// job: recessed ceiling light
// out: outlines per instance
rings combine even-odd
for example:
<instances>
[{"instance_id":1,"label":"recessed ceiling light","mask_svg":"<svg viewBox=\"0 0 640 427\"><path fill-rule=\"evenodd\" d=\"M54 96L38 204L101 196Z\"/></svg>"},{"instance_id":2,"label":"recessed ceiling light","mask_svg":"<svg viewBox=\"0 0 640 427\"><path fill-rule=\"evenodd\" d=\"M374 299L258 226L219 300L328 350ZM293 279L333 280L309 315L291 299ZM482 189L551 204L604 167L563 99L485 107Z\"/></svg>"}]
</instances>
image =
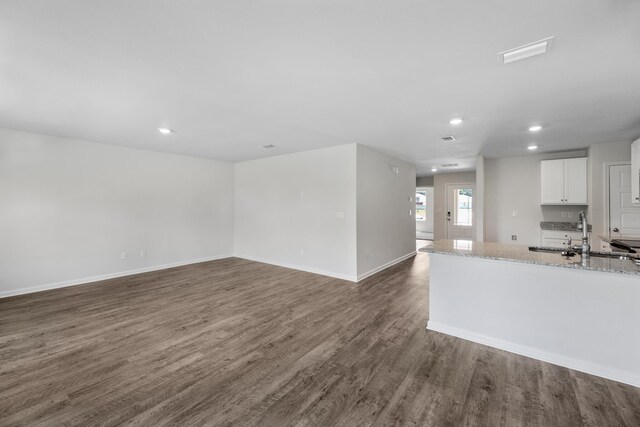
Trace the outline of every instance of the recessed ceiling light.
<instances>
[{"instance_id":1,"label":"recessed ceiling light","mask_svg":"<svg viewBox=\"0 0 640 427\"><path fill-rule=\"evenodd\" d=\"M265 144L267 145L262 145L259 147L266 149L274 148L276 146L271 144Z\"/></svg>"},{"instance_id":2,"label":"recessed ceiling light","mask_svg":"<svg viewBox=\"0 0 640 427\"><path fill-rule=\"evenodd\" d=\"M171 129L167 128L158 128L158 131L162 134L166 135L175 132Z\"/></svg>"},{"instance_id":3,"label":"recessed ceiling light","mask_svg":"<svg viewBox=\"0 0 640 427\"><path fill-rule=\"evenodd\" d=\"M529 126L529 131L532 132L536 132L541 130L542 128L543 127L539 125L535 125L530 127Z\"/></svg>"},{"instance_id":4,"label":"recessed ceiling light","mask_svg":"<svg viewBox=\"0 0 640 427\"><path fill-rule=\"evenodd\" d=\"M437 168L433 168L432 167L431 172L436 172L439 170Z\"/></svg>"},{"instance_id":5,"label":"recessed ceiling light","mask_svg":"<svg viewBox=\"0 0 640 427\"><path fill-rule=\"evenodd\" d=\"M530 144L527 148L532 151L537 149L538 147L537 145L533 144L531 146Z\"/></svg>"},{"instance_id":6,"label":"recessed ceiling light","mask_svg":"<svg viewBox=\"0 0 640 427\"><path fill-rule=\"evenodd\" d=\"M457 125L461 124L463 120L460 118L454 118L450 120L450 124L453 125Z\"/></svg>"},{"instance_id":7,"label":"recessed ceiling light","mask_svg":"<svg viewBox=\"0 0 640 427\"><path fill-rule=\"evenodd\" d=\"M550 50L554 37L549 37L539 41L531 43L515 48L498 53L500 61L505 64L528 58L534 56L546 53Z\"/></svg>"}]
</instances>

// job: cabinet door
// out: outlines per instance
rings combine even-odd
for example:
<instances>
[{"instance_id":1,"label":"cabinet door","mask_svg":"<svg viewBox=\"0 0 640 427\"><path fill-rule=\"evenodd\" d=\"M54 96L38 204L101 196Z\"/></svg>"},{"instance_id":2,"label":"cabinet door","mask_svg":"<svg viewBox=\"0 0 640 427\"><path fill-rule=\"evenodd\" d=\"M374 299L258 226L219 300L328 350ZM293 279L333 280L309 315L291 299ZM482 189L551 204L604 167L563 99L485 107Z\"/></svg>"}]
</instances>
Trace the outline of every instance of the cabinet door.
<instances>
[{"instance_id":1,"label":"cabinet door","mask_svg":"<svg viewBox=\"0 0 640 427\"><path fill-rule=\"evenodd\" d=\"M640 138L632 143L631 150L631 181L632 199L632 203L636 204L640 204Z\"/></svg>"},{"instance_id":2,"label":"cabinet door","mask_svg":"<svg viewBox=\"0 0 640 427\"><path fill-rule=\"evenodd\" d=\"M541 162L541 204L547 204L556 205L563 204L565 199L563 190L564 184L564 160L549 160Z\"/></svg>"},{"instance_id":3,"label":"cabinet door","mask_svg":"<svg viewBox=\"0 0 640 427\"><path fill-rule=\"evenodd\" d=\"M587 158L577 158L573 159L568 159L564 160L564 195L565 203L572 204L586 205L588 203L587 180Z\"/></svg>"}]
</instances>

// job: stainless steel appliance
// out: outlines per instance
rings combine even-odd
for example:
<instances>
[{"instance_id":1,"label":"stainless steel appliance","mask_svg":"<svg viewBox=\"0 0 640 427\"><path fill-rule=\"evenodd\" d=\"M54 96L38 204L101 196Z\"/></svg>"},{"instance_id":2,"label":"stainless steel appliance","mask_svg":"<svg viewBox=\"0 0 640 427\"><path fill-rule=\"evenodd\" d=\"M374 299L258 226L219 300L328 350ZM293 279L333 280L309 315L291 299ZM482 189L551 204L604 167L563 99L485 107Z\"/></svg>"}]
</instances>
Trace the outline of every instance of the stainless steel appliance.
<instances>
[{"instance_id":1,"label":"stainless steel appliance","mask_svg":"<svg viewBox=\"0 0 640 427\"><path fill-rule=\"evenodd\" d=\"M625 251L631 253L637 253L638 250L640 250L640 239L611 239L610 245L613 249Z\"/></svg>"}]
</instances>

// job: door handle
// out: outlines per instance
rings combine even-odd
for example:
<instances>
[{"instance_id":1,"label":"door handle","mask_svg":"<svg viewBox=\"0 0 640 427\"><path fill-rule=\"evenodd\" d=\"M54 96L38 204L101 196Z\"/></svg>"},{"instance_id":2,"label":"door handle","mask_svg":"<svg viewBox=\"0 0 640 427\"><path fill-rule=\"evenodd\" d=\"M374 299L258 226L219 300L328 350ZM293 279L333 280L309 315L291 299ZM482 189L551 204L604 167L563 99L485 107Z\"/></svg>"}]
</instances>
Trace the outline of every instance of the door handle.
<instances>
[{"instance_id":1,"label":"door handle","mask_svg":"<svg viewBox=\"0 0 640 427\"><path fill-rule=\"evenodd\" d=\"M615 229L614 227L612 231L615 232L619 232L619 229L616 227Z\"/></svg>"}]
</instances>

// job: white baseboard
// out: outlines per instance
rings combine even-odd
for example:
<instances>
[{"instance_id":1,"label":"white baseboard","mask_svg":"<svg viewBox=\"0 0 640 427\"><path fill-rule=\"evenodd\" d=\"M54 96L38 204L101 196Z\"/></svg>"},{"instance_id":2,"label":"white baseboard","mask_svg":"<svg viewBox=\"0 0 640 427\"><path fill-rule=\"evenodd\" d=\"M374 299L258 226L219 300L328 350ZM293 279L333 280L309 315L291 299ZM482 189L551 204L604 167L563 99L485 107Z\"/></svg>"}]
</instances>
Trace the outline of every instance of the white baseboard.
<instances>
[{"instance_id":1,"label":"white baseboard","mask_svg":"<svg viewBox=\"0 0 640 427\"><path fill-rule=\"evenodd\" d=\"M294 264L278 262L268 259L250 256L235 254L234 257L267 264L288 268L292 269L326 276L349 281L353 282L357 282L357 276L347 275L319 269L311 268Z\"/></svg>"},{"instance_id":2,"label":"white baseboard","mask_svg":"<svg viewBox=\"0 0 640 427\"><path fill-rule=\"evenodd\" d=\"M387 268L415 255L418 252L414 251L396 259L386 263L367 272L361 275L355 276L349 275L318 269L288 263L276 262L272 260L256 257L237 254L233 256L244 259L283 267L307 272L322 275L353 282L357 282L362 280Z\"/></svg>"},{"instance_id":3,"label":"white baseboard","mask_svg":"<svg viewBox=\"0 0 640 427\"><path fill-rule=\"evenodd\" d=\"M411 252L391 261L388 262L367 272L357 276L357 281L360 281L379 272L411 257L417 254L416 250Z\"/></svg>"},{"instance_id":4,"label":"white baseboard","mask_svg":"<svg viewBox=\"0 0 640 427\"><path fill-rule=\"evenodd\" d=\"M73 286L137 274L204 262L232 257L236 257L283 267L322 275L348 281L355 282L359 281L408 258L416 254L414 251L395 260L391 261L360 276L347 275L293 264L276 262L268 259L239 255L228 254L189 260L118 272L75 279L29 287L9 290L5 291L0 291L0 298L3 298L48 290Z\"/></svg>"},{"instance_id":5,"label":"white baseboard","mask_svg":"<svg viewBox=\"0 0 640 427\"><path fill-rule=\"evenodd\" d=\"M37 292L54 289L85 284L109 279L165 269L204 262L222 259L231 257L234 255L220 255L218 256L208 257L177 262L124 271L70 280L36 286L5 291L0 291L0 298L2 298L19 295Z\"/></svg>"},{"instance_id":6,"label":"white baseboard","mask_svg":"<svg viewBox=\"0 0 640 427\"><path fill-rule=\"evenodd\" d=\"M428 320L427 329L453 336L528 357L575 370L638 387L640 387L640 376L633 373L618 370L577 359L571 358L557 354L492 337L430 321Z\"/></svg>"}]
</instances>

